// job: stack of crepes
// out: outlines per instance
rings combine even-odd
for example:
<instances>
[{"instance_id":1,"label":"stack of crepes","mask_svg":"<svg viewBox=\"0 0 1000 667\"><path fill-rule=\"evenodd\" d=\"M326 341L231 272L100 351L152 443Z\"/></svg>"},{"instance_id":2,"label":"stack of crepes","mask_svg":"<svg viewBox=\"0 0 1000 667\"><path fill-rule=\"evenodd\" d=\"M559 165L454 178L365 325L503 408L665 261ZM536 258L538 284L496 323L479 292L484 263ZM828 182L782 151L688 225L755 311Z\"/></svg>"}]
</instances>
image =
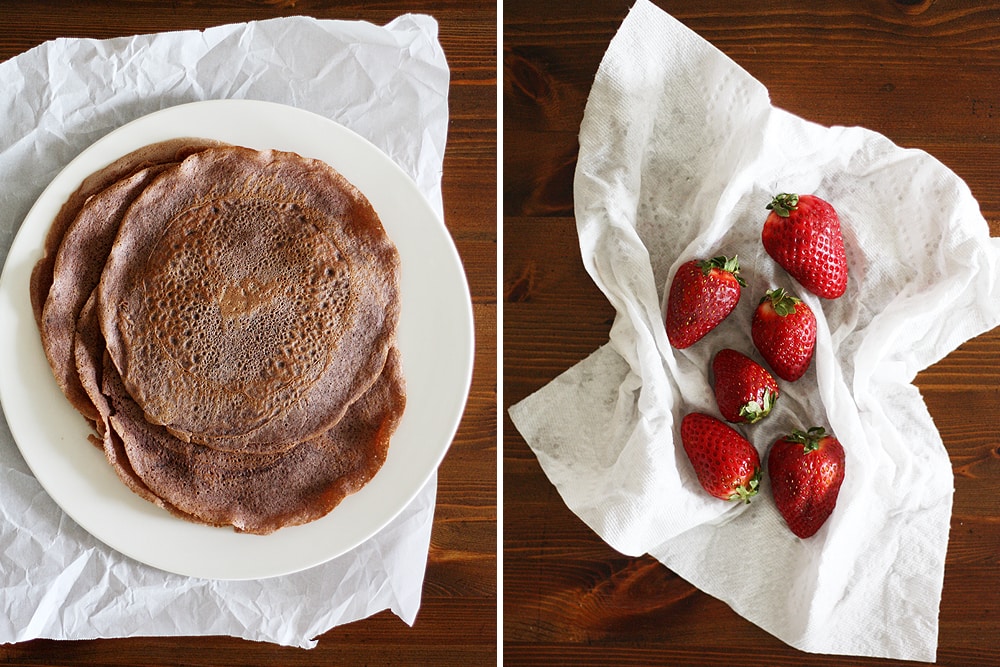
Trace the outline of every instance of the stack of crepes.
<instances>
[{"instance_id":1,"label":"stack of crepes","mask_svg":"<svg viewBox=\"0 0 1000 667\"><path fill-rule=\"evenodd\" d=\"M139 496L187 520L259 534L321 518L371 479L382 465L406 400L395 336L399 312L399 258L374 209L362 193L326 163L287 152L254 150L196 138L182 138L142 147L88 177L55 217L31 280L31 299L45 351L57 382L70 402L93 426L92 442L101 448L122 481Z\"/></svg>"}]
</instances>

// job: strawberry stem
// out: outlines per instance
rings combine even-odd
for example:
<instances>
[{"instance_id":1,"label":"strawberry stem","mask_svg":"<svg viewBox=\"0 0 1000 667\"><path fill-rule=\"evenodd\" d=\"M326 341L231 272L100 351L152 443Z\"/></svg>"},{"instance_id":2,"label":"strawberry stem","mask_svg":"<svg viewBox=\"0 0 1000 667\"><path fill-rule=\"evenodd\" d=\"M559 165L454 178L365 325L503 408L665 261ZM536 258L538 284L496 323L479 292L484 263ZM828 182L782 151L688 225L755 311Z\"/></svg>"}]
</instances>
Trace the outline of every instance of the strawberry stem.
<instances>
[{"instance_id":1,"label":"strawberry stem","mask_svg":"<svg viewBox=\"0 0 1000 667\"><path fill-rule=\"evenodd\" d=\"M768 415L771 411L777 398L777 394L770 389L765 389L759 401L756 400L750 401L740 409L739 416L743 418L748 424L755 424Z\"/></svg>"},{"instance_id":2,"label":"strawberry stem","mask_svg":"<svg viewBox=\"0 0 1000 667\"><path fill-rule=\"evenodd\" d=\"M759 490L759 485L761 477L761 468L756 466L753 475L746 485L740 485L735 488L734 493L728 498L732 501L739 500L747 504L749 504L751 498L757 494Z\"/></svg>"},{"instance_id":3,"label":"strawberry stem","mask_svg":"<svg viewBox=\"0 0 1000 667\"><path fill-rule=\"evenodd\" d=\"M793 442L802 444L806 453L819 449L820 441L828 435L823 427L811 427L805 432L799 430L795 430L786 438L789 442Z\"/></svg>"},{"instance_id":4,"label":"strawberry stem","mask_svg":"<svg viewBox=\"0 0 1000 667\"><path fill-rule=\"evenodd\" d=\"M717 269L726 271L732 274L740 285L745 287L747 284L743 278L739 276L740 267L737 255L735 255L731 258L724 256L718 256L711 259L698 262L698 266L702 271L704 275L708 275L712 269Z\"/></svg>"},{"instance_id":5,"label":"strawberry stem","mask_svg":"<svg viewBox=\"0 0 1000 667\"><path fill-rule=\"evenodd\" d=\"M777 288L769 290L761 300L761 304L765 301L770 300L773 308L778 315L783 317L795 313L797 304L802 302L800 299L788 293L782 288Z\"/></svg>"},{"instance_id":6,"label":"strawberry stem","mask_svg":"<svg viewBox=\"0 0 1000 667\"><path fill-rule=\"evenodd\" d=\"M771 210L781 217L789 217L791 211L795 210L798 204L799 196L796 194L786 193L782 193L774 196L772 200L766 207L769 210Z\"/></svg>"}]
</instances>

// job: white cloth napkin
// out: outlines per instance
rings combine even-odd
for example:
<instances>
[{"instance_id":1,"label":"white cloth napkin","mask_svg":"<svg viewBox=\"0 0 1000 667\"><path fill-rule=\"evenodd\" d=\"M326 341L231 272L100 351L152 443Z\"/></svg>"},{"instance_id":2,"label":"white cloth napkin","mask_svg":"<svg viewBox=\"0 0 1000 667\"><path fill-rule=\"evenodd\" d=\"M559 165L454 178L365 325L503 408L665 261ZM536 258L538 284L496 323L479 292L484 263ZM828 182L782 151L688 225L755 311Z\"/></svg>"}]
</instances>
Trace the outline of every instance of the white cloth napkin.
<instances>
[{"instance_id":1,"label":"white cloth napkin","mask_svg":"<svg viewBox=\"0 0 1000 667\"><path fill-rule=\"evenodd\" d=\"M330 117L372 141L398 163L415 181L438 213L443 215L440 186L448 119L449 68L437 39L437 23L429 16L405 15L382 27L366 23L294 17L190 31L102 40L57 39L0 64L0 261L4 260L19 224L46 185L73 157L103 135L140 116L172 105L208 99L245 98L285 103ZM327 563L292 575L256 581L210 581L177 576L137 563L98 542L63 514L41 488L24 463L5 423L0 428L0 546L5 564L0 569L0 643L38 638L79 639L101 637L181 635L228 635L307 648L316 645L315 638L332 627L388 609L412 625L419 607L436 495L436 476L401 515L368 542Z\"/></svg>"},{"instance_id":2,"label":"white cloth napkin","mask_svg":"<svg viewBox=\"0 0 1000 667\"><path fill-rule=\"evenodd\" d=\"M618 312L607 345L510 410L510 415L569 508L611 545L627 555L651 554L675 572L785 642L806 651L934 661L953 490L951 462L912 378L964 341L1000 324L1000 240L993 238L966 184L924 151L901 149L882 136L858 127L822 127L771 106L766 88L715 48L646 0L638 0L610 45L597 74L582 123L575 186L575 208L584 265ZM748 505L719 502L702 491L679 443L679 419L690 410L718 413L708 380L711 357L727 346L757 357L749 333L750 314L764 291L782 285L797 292L818 315L819 333L814 362L804 378L784 384L775 412L760 424L742 429L763 455L781 434L817 424L835 433L847 450L846 477L836 511L816 536L803 541L787 530L766 488ZM849 291L839 300L825 302L805 292L762 250L760 232L771 196L779 192L814 193L832 202L841 215L850 271ZM669 347L663 323L666 287L681 262L723 254L738 255L748 286L737 309L717 330L683 352Z\"/></svg>"}]
</instances>

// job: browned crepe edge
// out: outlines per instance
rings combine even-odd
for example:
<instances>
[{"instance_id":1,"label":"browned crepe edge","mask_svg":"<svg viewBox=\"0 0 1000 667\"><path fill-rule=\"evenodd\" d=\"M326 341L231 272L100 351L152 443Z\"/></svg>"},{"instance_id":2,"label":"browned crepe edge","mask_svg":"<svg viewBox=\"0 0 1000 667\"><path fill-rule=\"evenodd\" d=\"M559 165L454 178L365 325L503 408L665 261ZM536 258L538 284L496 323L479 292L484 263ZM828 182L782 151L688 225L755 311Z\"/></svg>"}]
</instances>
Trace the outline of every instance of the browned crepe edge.
<instances>
[{"instance_id":1,"label":"browned crepe edge","mask_svg":"<svg viewBox=\"0 0 1000 667\"><path fill-rule=\"evenodd\" d=\"M173 163L166 163L138 170L110 184L87 199L66 231L57 252L49 290L44 306L39 326L43 349L57 384L72 405L88 419L94 422L100 418L81 382L74 355L74 340L77 321L88 295L94 291L99 280L100 271L90 284L80 284L79 265L74 265L69 258L70 253L79 252L90 253L99 252L106 257L117 234L118 226L129 205L158 173ZM95 216L94 209L100 207L105 199L121 197L114 211L101 211ZM75 299L70 299L61 291L77 293ZM90 229L77 234L87 223ZM89 248L80 248L80 244L86 244ZM73 285L64 284L68 279Z\"/></svg>"},{"instance_id":2,"label":"browned crepe edge","mask_svg":"<svg viewBox=\"0 0 1000 667\"><path fill-rule=\"evenodd\" d=\"M398 426L405 408L405 387L398 351L394 347L388 356L385 368L373 387L353 405L346 418L329 431L279 454L244 454L219 451L172 437L163 427L129 417L130 412L141 414L126 393L119 395L113 364L105 367L106 380L104 391L115 395L108 400L123 406L109 417L110 428L120 439L131 470L147 489L171 511L188 520L215 526L231 525L237 532L265 535L284 527L312 522L328 514L348 496L363 488L382 467L386 459L391 438ZM263 477L287 464L292 472L301 472L297 466L305 467L306 481L282 478L246 497L237 492L224 503L214 497L209 507L199 503L198 498L229 485L217 480L246 476L241 482L251 486L258 471ZM341 456L344 434L357 430L361 426L363 441L353 444L362 451L354 457L364 462L329 480L323 474L331 466L313 465L328 456ZM194 489L164 481L164 473L180 466L178 476L188 483L194 482ZM185 469L193 461L219 461L215 469ZM253 510L263 496L267 510ZM143 438L156 439L156 445L142 445ZM142 428L143 434L136 439L131 428ZM292 506L271 509L289 502Z\"/></svg>"},{"instance_id":3,"label":"browned crepe edge","mask_svg":"<svg viewBox=\"0 0 1000 667\"><path fill-rule=\"evenodd\" d=\"M52 222L44 242L42 256L33 268L30 279L29 289L32 308L36 323L40 325L45 301L51 284L58 249L67 230L88 198L118 180L145 167L166 162L173 162L181 160L193 151L224 144L215 140L191 137L166 140L145 146L117 159L85 178L78 188L69 196Z\"/></svg>"}]
</instances>

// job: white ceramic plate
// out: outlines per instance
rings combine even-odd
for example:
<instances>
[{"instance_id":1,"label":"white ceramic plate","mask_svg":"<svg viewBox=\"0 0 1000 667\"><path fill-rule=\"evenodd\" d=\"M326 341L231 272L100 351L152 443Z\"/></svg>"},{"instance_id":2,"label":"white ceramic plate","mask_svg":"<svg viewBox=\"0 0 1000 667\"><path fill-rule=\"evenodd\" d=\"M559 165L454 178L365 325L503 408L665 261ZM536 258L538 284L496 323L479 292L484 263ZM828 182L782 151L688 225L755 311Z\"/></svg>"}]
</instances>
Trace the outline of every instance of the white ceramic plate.
<instances>
[{"instance_id":1,"label":"white ceramic plate","mask_svg":"<svg viewBox=\"0 0 1000 667\"><path fill-rule=\"evenodd\" d=\"M324 117L284 105L253 101L221 100L180 105L142 117L108 134L80 154L50 184L27 215L13 243L0 280L0 396L11 432L29 467L58 505L94 537L120 552L149 565L183 575L220 579L264 578L293 572L325 562L359 545L391 521L419 492L445 456L463 412L471 378L473 345L472 306L462 266L448 231L410 178L381 151L361 137ZM40 254L49 225L61 205L86 176L123 155L148 143L184 136L206 137L259 149L275 148L325 160L369 197L401 255L402 306L398 337L407 387L407 406L382 469L366 487L349 497L324 518L305 525L285 528L266 536L238 534L231 529L206 527L180 520L134 495L121 483L98 449L87 443L88 426L59 391L45 358L29 302L29 275Z\"/></svg>"}]
</instances>

